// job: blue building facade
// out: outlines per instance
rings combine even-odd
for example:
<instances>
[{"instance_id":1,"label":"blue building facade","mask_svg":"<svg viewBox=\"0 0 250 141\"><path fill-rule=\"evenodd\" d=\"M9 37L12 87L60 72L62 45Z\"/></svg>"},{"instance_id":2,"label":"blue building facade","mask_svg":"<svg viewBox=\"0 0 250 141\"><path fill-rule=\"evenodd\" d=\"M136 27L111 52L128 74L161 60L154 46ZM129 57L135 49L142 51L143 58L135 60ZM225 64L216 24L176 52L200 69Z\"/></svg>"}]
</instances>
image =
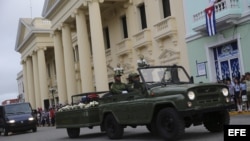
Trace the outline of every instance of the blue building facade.
<instances>
[{"instance_id":1,"label":"blue building facade","mask_svg":"<svg viewBox=\"0 0 250 141\"><path fill-rule=\"evenodd\" d=\"M189 62L191 75L194 76L194 80L197 82L214 82L225 79L230 78L241 78L245 73L250 71L250 0L221 0L216 2L212 5L210 0L204 0L200 1L194 0L189 0L184 2L184 6L186 26L186 38ZM215 15L215 22L216 34L210 37L207 32L206 18L207 12L206 14L205 9L211 7L209 6L213 6Z\"/></svg>"}]
</instances>

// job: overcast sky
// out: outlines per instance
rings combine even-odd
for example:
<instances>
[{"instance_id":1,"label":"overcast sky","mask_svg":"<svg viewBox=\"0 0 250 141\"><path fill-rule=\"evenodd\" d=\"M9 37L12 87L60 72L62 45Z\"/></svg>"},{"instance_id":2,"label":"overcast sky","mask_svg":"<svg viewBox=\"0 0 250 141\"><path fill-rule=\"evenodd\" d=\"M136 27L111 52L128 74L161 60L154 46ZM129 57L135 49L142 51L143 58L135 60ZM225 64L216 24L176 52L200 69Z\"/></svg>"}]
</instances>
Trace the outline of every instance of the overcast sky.
<instances>
[{"instance_id":1,"label":"overcast sky","mask_svg":"<svg viewBox=\"0 0 250 141\"><path fill-rule=\"evenodd\" d=\"M0 68L1 66L0 73L0 106L3 100L9 99L16 98L18 94L17 75L22 69L22 67L20 63L21 59L21 54L15 51L15 46L18 26L19 18L28 18L41 17L42 15L42 10L44 3L45 0L0 0L0 18L1 16L0 25L0 50L1 48L0 55Z\"/></svg>"}]
</instances>

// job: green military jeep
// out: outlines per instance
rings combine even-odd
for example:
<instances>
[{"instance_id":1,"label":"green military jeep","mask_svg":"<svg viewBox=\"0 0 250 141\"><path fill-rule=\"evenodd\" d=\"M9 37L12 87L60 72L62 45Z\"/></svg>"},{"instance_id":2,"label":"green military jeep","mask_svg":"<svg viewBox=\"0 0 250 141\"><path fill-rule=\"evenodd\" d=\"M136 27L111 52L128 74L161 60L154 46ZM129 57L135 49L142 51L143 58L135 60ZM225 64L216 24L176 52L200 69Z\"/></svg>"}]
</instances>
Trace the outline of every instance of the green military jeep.
<instances>
[{"instance_id":1,"label":"green military jeep","mask_svg":"<svg viewBox=\"0 0 250 141\"><path fill-rule=\"evenodd\" d=\"M194 84L192 78L188 76L188 75L184 68L180 66L148 66L138 68L138 72L140 76L143 89L140 91L133 91L126 94L115 95L109 94L102 95L98 100L98 104L95 108L95 114L91 114L90 110L88 114L83 110L81 115L85 115L81 120L90 121L85 119L96 119L94 126L96 125L100 125L102 131L105 131L110 139L117 139L122 138L125 127L129 126L133 127L140 126L146 126L149 131L154 134L162 137L166 140L176 140L181 137L185 130L187 128L191 126L204 125L206 129L212 132L218 132L223 131L223 126L230 123L230 118L228 110L231 106L227 85L215 83L204 83ZM79 137L79 128L84 126L71 125L67 127L68 134L70 130L70 137ZM86 127L92 127L90 123L85 123ZM68 120L61 116L60 120ZM96 117L87 116L86 115L93 115ZM97 119L96 116L100 116Z\"/></svg>"},{"instance_id":2,"label":"green military jeep","mask_svg":"<svg viewBox=\"0 0 250 141\"><path fill-rule=\"evenodd\" d=\"M229 124L230 120L228 109L231 105L227 86L222 84L214 83L205 83L193 84L193 80L188 75L184 68L180 66L150 66L146 67L137 68L140 75L144 89L139 93L131 93L120 95L116 95L105 98L101 101L99 106L101 123L108 135L111 139L122 138L124 127L129 126L135 127L139 125L146 125L149 131L154 134L162 136L165 140L177 140L184 132L184 130L194 124L194 126L204 124L207 130L214 132L222 131L224 124Z\"/></svg>"}]
</instances>

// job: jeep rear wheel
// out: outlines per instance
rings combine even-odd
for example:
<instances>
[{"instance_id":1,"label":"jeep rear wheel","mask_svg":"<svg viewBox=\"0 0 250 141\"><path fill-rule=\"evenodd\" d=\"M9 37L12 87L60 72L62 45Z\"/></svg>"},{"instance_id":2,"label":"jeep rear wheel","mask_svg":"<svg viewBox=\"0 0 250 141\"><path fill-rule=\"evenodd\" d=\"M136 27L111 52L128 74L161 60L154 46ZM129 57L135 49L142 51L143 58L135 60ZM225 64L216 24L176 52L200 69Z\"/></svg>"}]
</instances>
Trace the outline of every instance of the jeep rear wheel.
<instances>
[{"instance_id":1,"label":"jeep rear wheel","mask_svg":"<svg viewBox=\"0 0 250 141\"><path fill-rule=\"evenodd\" d=\"M228 125L230 123L230 119L229 112L227 110L223 110L223 111L208 113L210 114L205 114L204 116L203 123L206 129L211 132L219 132L223 131L224 127L224 125Z\"/></svg>"},{"instance_id":2,"label":"jeep rear wheel","mask_svg":"<svg viewBox=\"0 0 250 141\"><path fill-rule=\"evenodd\" d=\"M124 127L123 129L122 125L118 124L116 120L113 116L114 115L108 114L110 115L107 115L104 121L105 130L107 134L110 139L118 139L122 138L124 131Z\"/></svg>"},{"instance_id":3,"label":"jeep rear wheel","mask_svg":"<svg viewBox=\"0 0 250 141\"><path fill-rule=\"evenodd\" d=\"M80 128L67 128L67 132L69 137L71 138L75 138L79 137L80 132Z\"/></svg>"},{"instance_id":4,"label":"jeep rear wheel","mask_svg":"<svg viewBox=\"0 0 250 141\"><path fill-rule=\"evenodd\" d=\"M162 137L166 140L170 141L172 140L176 140L181 137L185 130L184 122L180 117L176 111L172 108L166 108L159 111L159 112L156 119L156 124L157 130Z\"/></svg>"}]
</instances>

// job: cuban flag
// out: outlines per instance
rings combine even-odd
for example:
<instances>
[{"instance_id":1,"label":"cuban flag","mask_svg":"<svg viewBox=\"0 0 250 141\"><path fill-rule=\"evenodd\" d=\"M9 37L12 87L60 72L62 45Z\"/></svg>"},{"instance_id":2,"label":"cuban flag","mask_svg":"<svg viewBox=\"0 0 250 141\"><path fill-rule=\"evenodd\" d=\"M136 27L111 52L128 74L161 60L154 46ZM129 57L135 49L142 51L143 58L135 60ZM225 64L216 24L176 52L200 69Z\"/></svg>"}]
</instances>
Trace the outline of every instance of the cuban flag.
<instances>
[{"instance_id":1,"label":"cuban flag","mask_svg":"<svg viewBox=\"0 0 250 141\"><path fill-rule=\"evenodd\" d=\"M216 34L216 28L215 13L214 6L211 6L205 9L206 23L207 32L209 36L212 36Z\"/></svg>"}]
</instances>

